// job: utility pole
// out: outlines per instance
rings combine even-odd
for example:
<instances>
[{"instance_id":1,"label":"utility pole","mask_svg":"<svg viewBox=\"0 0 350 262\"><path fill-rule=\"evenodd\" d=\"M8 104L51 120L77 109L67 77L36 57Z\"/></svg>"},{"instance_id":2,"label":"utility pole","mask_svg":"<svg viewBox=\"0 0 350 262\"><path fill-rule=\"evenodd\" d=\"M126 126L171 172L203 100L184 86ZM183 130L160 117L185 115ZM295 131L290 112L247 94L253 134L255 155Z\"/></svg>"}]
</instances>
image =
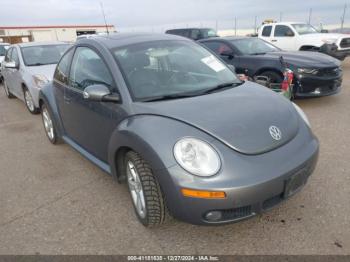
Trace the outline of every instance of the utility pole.
<instances>
[{"instance_id":1,"label":"utility pole","mask_svg":"<svg viewBox=\"0 0 350 262\"><path fill-rule=\"evenodd\" d=\"M218 30L218 20L215 21L216 25L215 23L216 33Z\"/></svg>"},{"instance_id":2,"label":"utility pole","mask_svg":"<svg viewBox=\"0 0 350 262\"><path fill-rule=\"evenodd\" d=\"M255 16L254 25L254 34L256 34L257 30L257 16Z\"/></svg>"},{"instance_id":3,"label":"utility pole","mask_svg":"<svg viewBox=\"0 0 350 262\"><path fill-rule=\"evenodd\" d=\"M235 36L237 36L237 20L236 16L234 22Z\"/></svg>"},{"instance_id":4,"label":"utility pole","mask_svg":"<svg viewBox=\"0 0 350 262\"><path fill-rule=\"evenodd\" d=\"M312 12L312 8L310 8L309 13L309 18L308 23L310 26L311 22Z\"/></svg>"},{"instance_id":5,"label":"utility pole","mask_svg":"<svg viewBox=\"0 0 350 262\"><path fill-rule=\"evenodd\" d=\"M284 13L280 12L280 16L279 21L282 22L282 18L283 14Z\"/></svg>"},{"instance_id":6,"label":"utility pole","mask_svg":"<svg viewBox=\"0 0 350 262\"><path fill-rule=\"evenodd\" d=\"M109 31L107 23L105 14L103 4L104 3L100 2L101 9L103 16L104 20L107 33L109 36Z\"/></svg>"},{"instance_id":7,"label":"utility pole","mask_svg":"<svg viewBox=\"0 0 350 262\"><path fill-rule=\"evenodd\" d=\"M343 14L341 18L341 32L343 32L344 24L345 20L345 16L347 7L347 4L344 5Z\"/></svg>"}]
</instances>

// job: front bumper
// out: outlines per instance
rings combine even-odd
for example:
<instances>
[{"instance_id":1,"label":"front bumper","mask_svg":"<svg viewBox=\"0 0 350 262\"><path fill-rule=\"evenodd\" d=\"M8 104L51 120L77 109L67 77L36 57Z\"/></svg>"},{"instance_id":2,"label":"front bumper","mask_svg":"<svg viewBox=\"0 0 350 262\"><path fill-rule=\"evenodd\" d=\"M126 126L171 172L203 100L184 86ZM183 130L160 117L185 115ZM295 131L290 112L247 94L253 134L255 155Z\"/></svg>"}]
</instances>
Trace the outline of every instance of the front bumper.
<instances>
[{"instance_id":1,"label":"front bumper","mask_svg":"<svg viewBox=\"0 0 350 262\"><path fill-rule=\"evenodd\" d=\"M340 92L342 83L342 72L336 76L330 77L324 77L305 75L300 75L296 74L294 85L294 97L315 97L332 95Z\"/></svg>"},{"instance_id":2,"label":"front bumper","mask_svg":"<svg viewBox=\"0 0 350 262\"><path fill-rule=\"evenodd\" d=\"M335 44L325 44L320 47L320 52L323 53L327 54L340 60L344 60L347 56L350 56L350 49L339 49L337 45Z\"/></svg>"},{"instance_id":3,"label":"front bumper","mask_svg":"<svg viewBox=\"0 0 350 262\"><path fill-rule=\"evenodd\" d=\"M213 177L207 178L196 177L187 173L177 165L163 171L159 176L171 178L171 182L166 185L161 185L167 200L167 206L171 214L176 218L189 223L203 225L211 225L231 223L252 217L275 206L292 195L286 195L286 190L289 180L294 176L298 176L298 183L294 184L293 193L298 192L306 183L314 169L318 158L318 140L308 131L306 126L304 131L299 133L293 140L278 149L259 155L242 155L215 141L210 142L220 153L222 161L221 171ZM181 188L201 190L225 191L226 199L205 199L186 197L181 194ZM206 214L214 211L220 211L221 217L215 220L207 219Z\"/></svg>"}]
</instances>

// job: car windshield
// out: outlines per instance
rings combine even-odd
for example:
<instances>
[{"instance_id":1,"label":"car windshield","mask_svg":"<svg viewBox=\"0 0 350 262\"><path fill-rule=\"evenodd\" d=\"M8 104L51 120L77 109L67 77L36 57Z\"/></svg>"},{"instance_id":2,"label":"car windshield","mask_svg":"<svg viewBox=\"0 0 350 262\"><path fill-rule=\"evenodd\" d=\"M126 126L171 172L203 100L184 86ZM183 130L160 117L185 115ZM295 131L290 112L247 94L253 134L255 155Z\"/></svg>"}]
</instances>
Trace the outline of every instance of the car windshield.
<instances>
[{"instance_id":1,"label":"car windshield","mask_svg":"<svg viewBox=\"0 0 350 262\"><path fill-rule=\"evenodd\" d=\"M67 44L61 44L57 45L42 45L38 46L22 47L21 48L22 53L24 62L26 66L36 66L52 64L57 64L59 60L63 54L68 48L71 45Z\"/></svg>"},{"instance_id":2,"label":"car windshield","mask_svg":"<svg viewBox=\"0 0 350 262\"><path fill-rule=\"evenodd\" d=\"M216 31L212 29L201 29L202 34L203 38L217 37L218 36Z\"/></svg>"},{"instance_id":3,"label":"car windshield","mask_svg":"<svg viewBox=\"0 0 350 262\"><path fill-rule=\"evenodd\" d=\"M292 24L293 28L297 31L297 33L301 35L310 34L318 33L318 31L312 26L308 24Z\"/></svg>"},{"instance_id":4,"label":"car windshield","mask_svg":"<svg viewBox=\"0 0 350 262\"><path fill-rule=\"evenodd\" d=\"M0 45L0 56L5 56L6 52L6 51L9 47L9 45Z\"/></svg>"},{"instance_id":5,"label":"car windshield","mask_svg":"<svg viewBox=\"0 0 350 262\"><path fill-rule=\"evenodd\" d=\"M279 51L280 49L258 38L241 38L243 39L231 40L231 43L244 55L251 55L266 54L264 53Z\"/></svg>"},{"instance_id":6,"label":"car windshield","mask_svg":"<svg viewBox=\"0 0 350 262\"><path fill-rule=\"evenodd\" d=\"M112 50L113 53L122 71L131 93L134 99L138 101L149 101L153 99L162 98L166 99L170 97L175 98L181 96L193 96L203 94L211 90L219 91L220 87L232 87L241 83L241 82L229 68L211 53L201 46L190 41L173 40L162 40L135 44Z\"/></svg>"}]
</instances>

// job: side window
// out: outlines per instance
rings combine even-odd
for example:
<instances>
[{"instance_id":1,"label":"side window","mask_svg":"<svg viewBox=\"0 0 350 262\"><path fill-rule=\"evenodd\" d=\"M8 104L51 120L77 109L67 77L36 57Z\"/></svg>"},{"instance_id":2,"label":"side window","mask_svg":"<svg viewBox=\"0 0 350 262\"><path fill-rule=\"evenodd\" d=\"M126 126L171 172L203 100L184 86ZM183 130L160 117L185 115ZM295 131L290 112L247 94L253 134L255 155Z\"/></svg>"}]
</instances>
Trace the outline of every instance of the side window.
<instances>
[{"instance_id":1,"label":"side window","mask_svg":"<svg viewBox=\"0 0 350 262\"><path fill-rule=\"evenodd\" d=\"M68 78L70 62L74 52L74 48L73 48L67 52L61 59L59 63L56 68L54 75L54 79L66 85L68 85Z\"/></svg>"},{"instance_id":2,"label":"side window","mask_svg":"<svg viewBox=\"0 0 350 262\"><path fill-rule=\"evenodd\" d=\"M193 29L192 31L191 29L191 33L190 37L191 39L198 40L200 37L200 31L197 29Z\"/></svg>"},{"instance_id":3,"label":"side window","mask_svg":"<svg viewBox=\"0 0 350 262\"><path fill-rule=\"evenodd\" d=\"M15 65L19 65L19 61L18 52L16 48L13 48L11 55L11 59L9 59L17 64Z\"/></svg>"},{"instance_id":4,"label":"side window","mask_svg":"<svg viewBox=\"0 0 350 262\"><path fill-rule=\"evenodd\" d=\"M5 58L4 57L5 62L10 62L11 58L10 60L11 56L11 53L13 49L14 48L9 48L6 53Z\"/></svg>"},{"instance_id":5,"label":"side window","mask_svg":"<svg viewBox=\"0 0 350 262\"><path fill-rule=\"evenodd\" d=\"M264 28L263 27L262 36L266 37L270 37L272 29L272 26L266 26Z\"/></svg>"},{"instance_id":6,"label":"side window","mask_svg":"<svg viewBox=\"0 0 350 262\"><path fill-rule=\"evenodd\" d=\"M274 33L275 38L276 37L290 37L294 36L294 34L290 27L289 27L285 25L276 25Z\"/></svg>"},{"instance_id":7,"label":"side window","mask_svg":"<svg viewBox=\"0 0 350 262\"><path fill-rule=\"evenodd\" d=\"M221 55L222 53L233 52L232 48L226 44L221 42L216 42L212 41L214 42L206 42L204 43L209 49L213 51L217 54Z\"/></svg>"},{"instance_id":8,"label":"side window","mask_svg":"<svg viewBox=\"0 0 350 262\"><path fill-rule=\"evenodd\" d=\"M87 87L91 85L97 84L101 84L106 85L110 89L112 89L112 84L113 82L112 77L106 65L100 56L95 52L89 48L85 47L78 47L74 55L70 72L69 81L69 85L72 87L82 91Z\"/></svg>"}]
</instances>

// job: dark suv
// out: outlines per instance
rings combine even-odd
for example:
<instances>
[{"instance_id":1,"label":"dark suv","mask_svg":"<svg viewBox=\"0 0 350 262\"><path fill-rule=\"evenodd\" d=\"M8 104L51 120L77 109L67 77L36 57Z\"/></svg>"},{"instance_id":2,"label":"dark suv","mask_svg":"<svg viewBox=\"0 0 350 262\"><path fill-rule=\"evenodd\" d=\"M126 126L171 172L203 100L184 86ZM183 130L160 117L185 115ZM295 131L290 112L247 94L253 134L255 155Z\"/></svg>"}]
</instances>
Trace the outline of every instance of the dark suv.
<instances>
[{"instance_id":1,"label":"dark suv","mask_svg":"<svg viewBox=\"0 0 350 262\"><path fill-rule=\"evenodd\" d=\"M182 36L196 41L198 40L205 39L218 36L216 31L214 29L206 28L188 28L184 29L174 29L168 30L167 29L166 34L170 34Z\"/></svg>"}]
</instances>

